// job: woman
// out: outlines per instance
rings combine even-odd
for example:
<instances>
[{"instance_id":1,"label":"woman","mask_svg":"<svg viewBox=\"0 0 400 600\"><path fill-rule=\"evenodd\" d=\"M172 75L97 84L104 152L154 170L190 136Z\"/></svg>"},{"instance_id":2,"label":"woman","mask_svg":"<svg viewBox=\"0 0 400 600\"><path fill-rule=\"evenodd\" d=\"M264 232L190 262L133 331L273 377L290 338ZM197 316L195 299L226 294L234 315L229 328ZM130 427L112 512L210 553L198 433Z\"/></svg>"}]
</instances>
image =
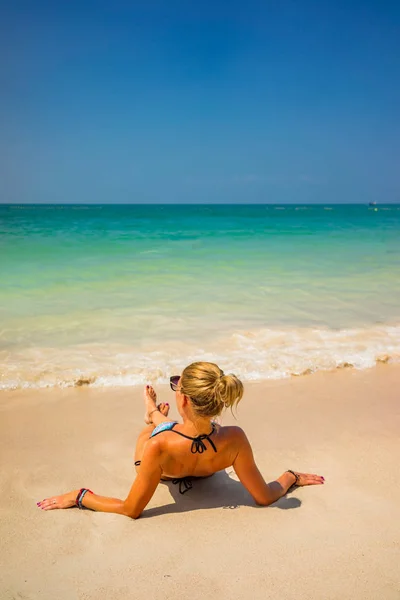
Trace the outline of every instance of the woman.
<instances>
[{"instance_id":1,"label":"woman","mask_svg":"<svg viewBox=\"0 0 400 600\"><path fill-rule=\"evenodd\" d=\"M244 432L238 426L219 426L212 420L228 407L233 408L243 396L243 385L235 375L225 375L216 364L205 362L195 362L185 368L181 375L170 378L170 387L175 391L177 408L183 422L179 423L168 419L169 403L156 405L156 395L152 387L146 385L145 392L146 413L145 418L146 426L140 434L136 445L135 458L137 476L125 500L100 496L85 488L43 500L37 505L44 510L77 506L97 511L118 513L137 519L152 497L160 480L172 480L179 485L181 494L191 488L190 477L208 477L216 472L232 466L241 482L258 505L267 506L282 498L293 485L301 486L323 484L325 479L320 476L287 471L276 480L268 484L264 480L255 463L251 447Z\"/></svg>"}]
</instances>

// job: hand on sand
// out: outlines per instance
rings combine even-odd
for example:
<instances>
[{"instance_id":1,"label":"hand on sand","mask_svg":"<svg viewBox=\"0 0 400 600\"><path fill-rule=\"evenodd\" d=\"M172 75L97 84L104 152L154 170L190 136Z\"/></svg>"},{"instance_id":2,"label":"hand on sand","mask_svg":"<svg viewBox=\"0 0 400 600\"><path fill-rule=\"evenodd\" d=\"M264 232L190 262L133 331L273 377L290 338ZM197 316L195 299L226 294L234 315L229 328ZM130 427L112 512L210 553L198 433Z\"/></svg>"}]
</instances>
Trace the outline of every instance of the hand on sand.
<instances>
[{"instance_id":1,"label":"hand on sand","mask_svg":"<svg viewBox=\"0 0 400 600\"><path fill-rule=\"evenodd\" d=\"M43 510L63 509L70 508L76 505L76 500L79 490L75 490L68 493L62 495L56 496L51 497L43 500L36 505Z\"/></svg>"},{"instance_id":2,"label":"hand on sand","mask_svg":"<svg viewBox=\"0 0 400 600\"><path fill-rule=\"evenodd\" d=\"M144 389L144 394L145 404L146 410L144 419L146 424L151 424L152 420L150 414L154 410L158 409L163 416L168 416L169 410L170 408L168 403L161 403L156 406L157 395L153 387L148 385L146 385Z\"/></svg>"},{"instance_id":3,"label":"hand on sand","mask_svg":"<svg viewBox=\"0 0 400 600\"><path fill-rule=\"evenodd\" d=\"M318 485L326 483L325 482L324 476L320 476L315 474L310 474L295 472L298 478L295 484L295 485L300 486Z\"/></svg>"}]
</instances>

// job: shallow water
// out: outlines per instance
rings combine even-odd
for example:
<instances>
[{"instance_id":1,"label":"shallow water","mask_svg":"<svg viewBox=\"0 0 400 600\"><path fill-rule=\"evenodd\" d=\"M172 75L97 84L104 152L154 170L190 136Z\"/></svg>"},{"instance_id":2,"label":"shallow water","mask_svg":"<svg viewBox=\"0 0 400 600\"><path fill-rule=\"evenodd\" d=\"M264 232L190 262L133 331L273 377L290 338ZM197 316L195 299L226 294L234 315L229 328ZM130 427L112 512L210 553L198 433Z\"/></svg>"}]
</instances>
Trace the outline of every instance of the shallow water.
<instances>
[{"instance_id":1,"label":"shallow water","mask_svg":"<svg viewBox=\"0 0 400 600\"><path fill-rule=\"evenodd\" d=\"M272 205L230 206L127 205L99 206L4 206L0 206L0 355L2 388L90 383L94 385L125 385L162 380L194 359L214 360L245 379L262 379L350 365L362 368L374 365L377 360L400 360L400 205L276 206Z\"/></svg>"}]
</instances>

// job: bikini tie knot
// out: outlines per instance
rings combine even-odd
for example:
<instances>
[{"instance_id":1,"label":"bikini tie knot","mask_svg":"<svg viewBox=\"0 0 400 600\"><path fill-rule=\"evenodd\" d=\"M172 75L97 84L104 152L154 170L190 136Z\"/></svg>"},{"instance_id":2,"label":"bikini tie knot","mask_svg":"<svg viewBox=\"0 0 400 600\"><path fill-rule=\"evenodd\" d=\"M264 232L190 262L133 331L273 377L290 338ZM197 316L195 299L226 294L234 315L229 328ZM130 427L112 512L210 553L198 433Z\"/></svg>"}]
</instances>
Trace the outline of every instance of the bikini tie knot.
<instances>
[{"instance_id":1,"label":"bikini tie knot","mask_svg":"<svg viewBox=\"0 0 400 600\"><path fill-rule=\"evenodd\" d=\"M191 451L194 455L194 453L198 453L200 454L207 450L207 446L205 444L203 440L207 439L207 440L210 444L216 453L217 451L215 445L212 440L211 440L207 434L203 434L193 439L191 447Z\"/></svg>"},{"instance_id":2,"label":"bikini tie knot","mask_svg":"<svg viewBox=\"0 0 400 600\"><path fill-rule=\"evenodd\" d=\"M185 477L183 478L177 478L172 480L172 483L175 485L179 484L179 493L183 495L185 493L191 489L192 489L192 482L190 477Z\"/></svg>"}]
</instances>

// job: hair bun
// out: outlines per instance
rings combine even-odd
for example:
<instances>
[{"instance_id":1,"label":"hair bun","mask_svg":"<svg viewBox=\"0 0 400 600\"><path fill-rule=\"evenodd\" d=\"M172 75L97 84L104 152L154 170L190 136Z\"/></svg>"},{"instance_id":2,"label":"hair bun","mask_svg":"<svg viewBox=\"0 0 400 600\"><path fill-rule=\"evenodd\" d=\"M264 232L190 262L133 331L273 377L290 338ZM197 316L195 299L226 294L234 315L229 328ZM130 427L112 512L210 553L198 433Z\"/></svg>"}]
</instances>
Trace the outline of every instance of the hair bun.
<instances>
[{"instance_id":1,"label":"hair bun","mask_svg":"<svg viewBox=\"0 0 400 600\"><path fill-rule=\"evenodd\" d=\"M222 374L217 381L216 390L216 400L220 403L221 407L232 408L239 402L243 394L243 383L233 374Z\"/></svg>"},{"instance_id":2,"label":"hair bun","mask_svg":"<svg viewBox=\"0 0 400 600\"><path fill-rule=\"evenodd\" d=\"M225 374L215 363L201 362L196 362L185 368L181 377L181 386L185 394L190 397L193 408L198 415L210 417L217 416L221 413L224 407L229 407L232 409L234 405L238 403L243 395L243 384L234 374Z\"/></svg>"}]
</instances>

